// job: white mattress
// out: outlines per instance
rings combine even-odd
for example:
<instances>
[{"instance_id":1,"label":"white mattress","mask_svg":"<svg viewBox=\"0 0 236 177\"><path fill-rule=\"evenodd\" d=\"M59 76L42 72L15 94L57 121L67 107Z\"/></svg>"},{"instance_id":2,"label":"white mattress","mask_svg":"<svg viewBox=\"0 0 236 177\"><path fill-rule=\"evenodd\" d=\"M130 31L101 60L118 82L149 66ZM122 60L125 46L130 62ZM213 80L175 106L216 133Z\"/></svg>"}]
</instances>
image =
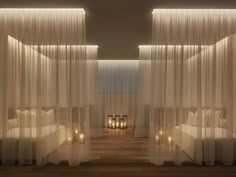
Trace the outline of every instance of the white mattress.
<instances>
[{"instance_id":1,"label":"white mattress","mask_svg":"<svg viewBox=\"0 0 236 177\"><path fill-rule=\"evenodd\" d=\"M50 134L54 132L58 129L58 125L53 124L51 125L44 126L40 129L35 127L29 128L31 127L22 128L20 134L19 128L14 128L8 129L7 136L9 138L14 138L18 139L21 134L21 137L34 139L37 137L37 130L39 131L43 131L39 134L41 134L41 137L45 137L50 135ZM61 133L65 133L65 126L61 125L59 125L59 130Z\"/></svg>"},{"instance_id":2,"label":"white mattress","mask_svg":"<svg viewBox=\"0 0 236 177\"><path fill-rule=\"evenodd\" d=\"M188 134L194 138L198 138L199 137L198 133L200 133L202 138L210 138L214 137L216 139L221 139L229 136L233 136L236 137L236 134L234 134L234 135L225 129L220 127L211 128L209 127L205 128L200 128L200 130L199 132L199 127L194 126L185 124L180 125L182 126L177 126L174 128L180 130L184 133ZM202 129L202 133L201 134L201 129Z\"/></svg>"},{"instance_id":3,"label":"white mattress","mask_svg":"<svg viewBox=\"0 0 236 177\"><path fill-rule=\"evenodd\" d=\"M226 129L218 127L213 129L209 127L207 128L200 128L200 132L198 127L185 124L180 125L182 126L178 126L174 127L173 132L174 137L175 135L175 144L181 149L194 161L198 162L207 161L207 159L213 159L216 161L226 161L231 159L232 157L235 161L236 159L236 138L235 140L236 135L229 132ZM205 154L205 151L207 151L207 154ZM203 136L200 138L198 137ZM229 137L231 138L226 138ZM231 153L233 152L234 154Z\"/></svg>"},{"instance_id":4,"label":"white mattress","mask_svg":"<svg viewBox=\"0 0 236 177\"><path fill-rule=\"evenodd\" d=\"M18 159L19 155L19 142L24 142L23 144L21 143L21 148L25 149L22 154L28 158L32 158L34 161L36 158L36 152L37 146L36 142L37 138L37 131L40 130L40 129L34 127L30 128L28 127L21 130L22 131L20 134L19 129L20 128L16 128L8 129L7 136L8 138L4 140L5 147L2 147L2 143L3 141L1 136L0 139L0 158L1 160L2 152L8 155L5 156L10 159L9 160L9 161L13 161ZM41 135L39 139L37 140L40 140L41 147L42 157L46 157L48 155L56 149L66 140L65 136L66 134L66 130L65 126L61 125L51 124L53 125L48 125L41 128ZM29 155L28 151L33 153Z\"/></svg>"}]
</instances>

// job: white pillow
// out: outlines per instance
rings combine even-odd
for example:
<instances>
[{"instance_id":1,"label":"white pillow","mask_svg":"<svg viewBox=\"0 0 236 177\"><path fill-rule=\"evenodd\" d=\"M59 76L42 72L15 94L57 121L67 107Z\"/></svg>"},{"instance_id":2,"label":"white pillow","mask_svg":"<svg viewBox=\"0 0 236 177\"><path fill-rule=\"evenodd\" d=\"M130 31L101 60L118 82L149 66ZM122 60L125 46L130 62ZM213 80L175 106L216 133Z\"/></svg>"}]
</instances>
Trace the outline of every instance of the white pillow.
<instances>
[{"instance_id":1,"label":"white pillow","mask_svg":"<svg viewBox=\"0 0 236 177\"><path fill-rule=\"evenodd\" d=\"M31 127L36 125L36 123L32 120L36 119L36 113L33 113L35 112L29 110L25 110L21 111L22 110L16 110L16 116L19 121L21 126L24 127Z\"/></svg>"},{"instance_id":2,"label":"white pillow","mask_svg":"<svg viewBox=\"0 0 236 177\"><path fill-rule=\"evenodd\" d=\"M50 111L46 111L42 110L41 113L42 113L41 118L41 125L44 126L48 125L55 124L55 119L54 110L52 109L48 110ZM37 122L37 121L36 117L32 117L33 126L36 126Z\"/></svg>"},{"instance_id":3,"label":"white pillow","mask_svg":"<svg viewBox=\"0 0 236 177\"><path fill-rule=\"evenodd\" d=\"M46 124L48 125L55 124L55 118L54 111L55 110L51 109L50 110L46 112Z\"/></svg>"},{"instance_id":4,"label":"white pillow","mask_svg":"<svg viewBox=\"0 0 236 177\"><path fill-rule=\"evenodd\" d=\"M214 122L210 122L213 121L211 117L211 109L206 109L208 110L202 110L202 121L205 120L205 125L208 126L212 127L212 126L218 127L219 125L219 119L223 118L223 111L221 110L217 110L215 111L214 124L213 126L213 123Z\"/></svg>"},{"instance_id":5,"label":"white pillow","mask_svg":"<svg viewBox=\"0 0 236 177\"><path fill-rule=\"evenodd\" d=\"M223 128L227 128L227 119L221 118L219 120L219 127Z\"/></svg>"},{"instance_id":6,"label":"white pillow","mask_svg":"<svg viewBox=\"0 0 236 177\"><path fill-rule=\"evenodd\" d=\"M8 129L14 128L18 127L18 123L17 119L8 119Z\"/></svg>"},{"instance_id":7,"label":"white pillow","mask_svg":"<svg viewBox=\"0 0 236 177\"><path fill-rule=\"evenodd\" d=\"M23 123L23 127L36 127L37 123L36 114L36 110L34 109L30 110L32 111L28 110L20 111L21 110L16 110L16 114L19 121L21 121L21 126ZM55 124L55 118L54 111L55 110L51 109L50 110L46 112L47 111L42 110L41 121L42 119L42 126L48 125Z\"/></svg>"},{"instance_id":8,"label":"white pillow","mask_svg":"<svg viewBox=\"0 0 236 177\"><path fill-rule=\"evenodd\" d=\"M187 124L193 126L197 126L197 113L193 113L192 111L189 111L188 119L186 123Z\"/></svg>"}]
</instances>

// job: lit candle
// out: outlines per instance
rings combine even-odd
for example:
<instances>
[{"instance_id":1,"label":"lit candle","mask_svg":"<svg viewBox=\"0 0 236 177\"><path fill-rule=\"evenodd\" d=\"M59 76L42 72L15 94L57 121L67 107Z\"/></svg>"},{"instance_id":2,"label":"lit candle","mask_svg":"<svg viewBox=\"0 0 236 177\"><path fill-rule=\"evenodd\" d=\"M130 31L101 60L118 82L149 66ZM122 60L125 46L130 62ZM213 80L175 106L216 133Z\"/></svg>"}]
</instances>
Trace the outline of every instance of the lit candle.
<instances>
[{"instance_id":1,"label":"lit candle","mask_svg":"<svg viewBox=\"0 0 236 177\"><path fill-rule=\"evenodd\" d=\"M82 133L81 132L79 136L80 140L80 143L84 143L84 134Z\"/></svg>"},{"instance_id":2,"label":"lit candle","mask_svg":"<svg viewBox=\"0 0 236 177\"><path fill-rule=\"evenodd\" d=\"M125 119L124 122L124 128L127 128L127 123Z\"/></svg>"},{"instance_id":3,"label":"lit candle","mask_svg":"<svg viewBox=\"0 0 236 177\"><path fill-rule=\"evenodd\" d=\"M121 129L124 128L124 123L122 122L121 121L120 126Z\"/></svg>"},{"instance_id":4,"label":"lit candle","mask_svg":"<svg viewBox=\"0 0 236 177\"><path fill-rule=\"evenodd\" d=\"M119 128L119 120L117 120L116 123L116 128Z\"/></svg>"},{"instance_id":5,"label":"lit candle","mask_svg":"<svg viewBox=\"0 0 236 177\"><path fill-rule=\"evenodd\" d=\"M159 136L157 134L155 137L156 142L160 141L159 140Z\"/></svg>"},{"instance_id":6,"label":"lit candle","mask_svg":"<svg viewBox=\"0 0 236 177\"><path fill-rule=\"evenodd\" d=\"M108 127L110 128L112 124L112 120L110 118L108 121Z\"/></svg>"},{"instance_id":7,"label":"lit candle","mask_svg":"<svg viewBox=\"0 0 236 177\"><path fill-rule=\"evenodd\" d=\"M76 134L78 134L78 130L76 128L75 133Z\"/></svg>"},{"instance_id":8,"label":"lit candle","mask_svg":"<svg viewBox=\"0 0 236 177\"><path fill-rule=\"evenodd\" d=\"M161 129L159 132L160 135L163 135L163 131Z\"/></svg>"},{"instance_id":9,"label":"lit candle","mask_svg":"<svg viewBox=\"0 0 236 177\"><path fill-rule=\"evenodd\" d=\"M170 136L168 136L168 144L171 144L172 140L172 137Z\"/></svg>"},{"instance_id":10,"label":"lit candle","mask_svg":"<svg viewBox=\"0 0 236 177\"><path fill-rule=\"evenodd\" d=\"M114 130L115 126L115 122L112 122L112 127Z\"/></svg>"},{"instance_id":11,"label":"lit candle","mask_svg":"<svg viewBox=\"0 0 236 177\"><path fill-rule=\"evenodd\" d=\"M72 140L72 138L70 137L68 137L68 142L71 142Z\"/></svg>"}]
</instances>

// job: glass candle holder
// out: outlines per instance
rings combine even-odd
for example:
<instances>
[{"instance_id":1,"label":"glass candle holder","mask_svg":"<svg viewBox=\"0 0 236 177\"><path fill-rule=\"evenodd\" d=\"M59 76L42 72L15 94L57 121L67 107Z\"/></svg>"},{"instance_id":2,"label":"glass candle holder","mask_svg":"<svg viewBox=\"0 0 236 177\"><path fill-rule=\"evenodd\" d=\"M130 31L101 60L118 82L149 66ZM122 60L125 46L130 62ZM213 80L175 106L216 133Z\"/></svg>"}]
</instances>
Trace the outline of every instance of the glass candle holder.
<instances>
[{"instance_id":1,"label":"glass candle holder","mask_svg":"<svg viewBox=\"0 0 236 177\"><path fill-rule=\"evenodd\" d=\"M115 115L116 124L116 128L120 128L120 115Z\"/></svg>"},{"instance_id":2,"label":"glass candle holder","mask_svg":"<svg viewBox=\"0 0 236 177\"><path fill-rule=\"evenodd\" d=\"M124 128L127 128L128 126L128 116L126 115L122 115L122 117L124 121Z\"/></svg>"},{"instance_id":3,"label":"glass candle holder","mask_svg":"<svg viewBox=\"0 0 236 177\"><path fill-rule=\"evenodd\" d=\"M112 123L113 115L108 115L108 128L111 128L112 127Z\"/></svg>"},{"instance_id":4,"label":"glass candle holder","mask_svg":"<svg viewBox=\"0 0 236 177\"><path fill-rule=\"evenodd\" d=\"M112 118L111 123L111 128L114 129L116 128L116 119L114 118Z\"/></svg>"},{"instance_id":5,"label":"glass candle holder","mask_svg":"<svg viewBox=\"0 0 236 177\"><path fill-rule=\"evenodd\" d=\"M124 129L125 128L124 125L124 119L122 118L121 117L119 121L120 127L120 129Z\"/></svg>"}]
</instances>

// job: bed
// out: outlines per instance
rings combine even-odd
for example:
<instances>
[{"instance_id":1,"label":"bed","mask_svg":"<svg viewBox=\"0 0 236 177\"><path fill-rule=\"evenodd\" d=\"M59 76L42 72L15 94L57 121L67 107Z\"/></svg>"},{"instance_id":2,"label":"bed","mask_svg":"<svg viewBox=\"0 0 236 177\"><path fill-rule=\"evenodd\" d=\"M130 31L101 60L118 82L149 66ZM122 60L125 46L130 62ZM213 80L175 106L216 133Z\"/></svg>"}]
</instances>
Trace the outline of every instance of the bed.
<instances>
[{"instance_id":1,"label":"bed","mask_svg":"<svg viewBox=\"0 0 236 177\"><path fill-rule=\"evenodd\" d=\"M214 152L213 148L211 147L215 147L215 154L213 154L215 159L215 161L224 161L224 159L231 159L232 157L235 161L236 159L236 155L235 153L233 158L232 155L228 158L226 153L224 152L231 151L233 147L234 148L234 152L236 152L236 134L232 134L231 138L226 138L227 130L227 129L221 127L209 128L211 127L199 128L199 127L186 124L182 124L173 128L173 133L175 137L175 144L180 148L194 161L199 161L204 160L206 156L205 152L207 151L209 155L211 153L209 152ZM215 134L213 135L215 136L211 136L211 133ZM199 138L199 134L201 134L201 138ZM202 152L201 149L199 152L199 148L202 148Z\"/></svg>"},{"instance_id":2,"label":"bed","mask_svg":"<svg viewBox=\"0 0 236 177\"><path fill-rule=\"evenodd\" d=\"M26 127L19 128L19 119L12 119L8 120L8 127L7 132L3 140L3 135L0 135L0 152L6 152L8 161L14 161L19 159L19 155L22 155L24 159L28 159L37 160L37 155L36 150L38 145L43 144L43 146L40 146L41 154L42 158L47 156L54 151L63 144L66 139L66 128L64 125L60 125L56 124L55 119L54 112L49 115L50 111L47 111L48 115L47 119L41 127L36 127L36 118L32 114L29 119L25 119L26 121L24 125ZM0 153L0 159L2 159L2 153ZM21 146L21 153L19 153L19 149ZM3 148L4 144L8 148ZM30 150L32 152L26 152ZM31 125L28 124L31 123Z\"/></svg>"}]
</instances>

